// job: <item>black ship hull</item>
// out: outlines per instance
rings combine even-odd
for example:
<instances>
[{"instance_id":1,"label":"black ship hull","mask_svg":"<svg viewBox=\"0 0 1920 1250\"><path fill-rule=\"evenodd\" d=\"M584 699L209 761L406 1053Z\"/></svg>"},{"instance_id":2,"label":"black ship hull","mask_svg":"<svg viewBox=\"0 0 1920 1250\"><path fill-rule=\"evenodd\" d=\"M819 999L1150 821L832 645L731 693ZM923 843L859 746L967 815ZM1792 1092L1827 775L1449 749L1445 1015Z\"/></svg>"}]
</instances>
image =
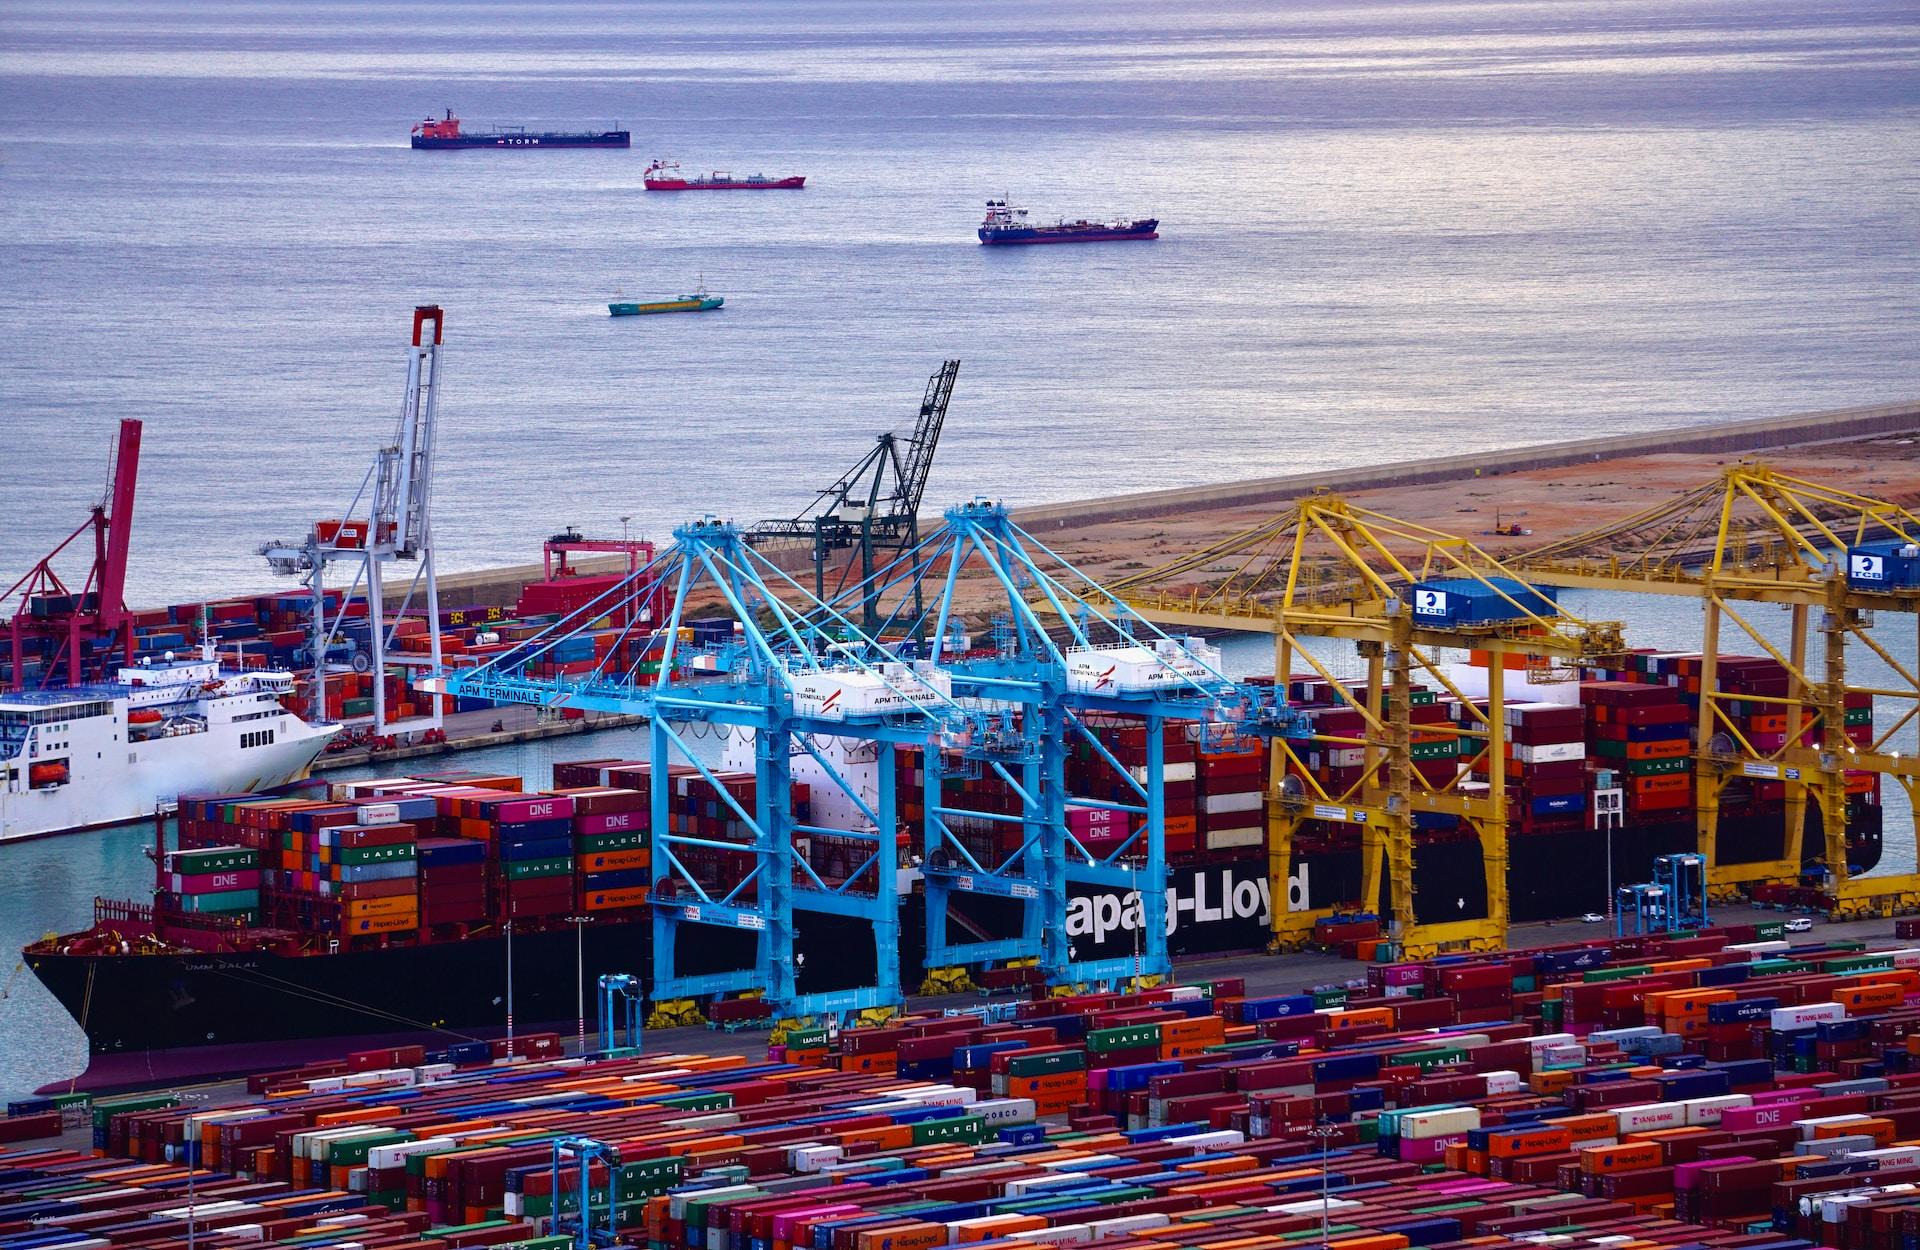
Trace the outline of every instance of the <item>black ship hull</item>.
<instances>
[{"instance_id":1,"label":"black ship hull","mask_svg":"<svg viewBox=\"0 0 1920 1250\"><path fill-rule=\"evenodd\" d=\"M326 956L288 957L263 954L75 955L28 952L26 963L84 1029L95 1055L121 1055L321 1038L407 1035L444 1044L503 1029L507 1023L507 942L498 936ZM1361 897L1361 853L1355 846L1296 853L1286 883L1269 884L1264 854L1222 853L1169 870L1170 949L1177 959L1264 947L1271 907L1299 911L1351 906ZM1520 835L1509 838L1511 919L1519 923L1605 910L1609 857L1614 883L1649 880L1654 856L1692 848L1690 819L1615 831ZM514 1014L521 1027L575 1020L583 997L592 1017L598 976L631 971L651 982L651 923L585 925L578 951L573 927L519 934L513 938ZM1423 842L1414 855L1415 913L1423 924L1485 915L1486 895L1480 846L1471 838ZM805 991L866 982L873 974L874 949L863 924L820 916L801 928ZM1101 918L1126 916L1124 901L1105 902L1091 893L1080 905L1083 958L1132 948L1133 934ZM1720 836L1721 860L1730 863L1777 859L1783 842L1777 822L1725 825ZM900 938L901 983L909 993L921 981L925 902L918 894L902 900ZM751 941L716 930L691 953L690 973L750 964ZM1854 820L1849 845L1855 871L1869 871L1881 858L1878 808Z\"/></svg>"},{"instance_id":2,"label":"black ship hull","mask_svg":"<svg viewBox=\"0 0 1920 1250\"><path fill-rule=\"evenodd\" d=\"M475 1032L507 1025L507 940L488 937L384 950L301 957L248 953L173 955L71 955L28 953L25 962L84 1029L94 1055L312 1038L418 1033L456 1043ZM599 975L607 972L646 972L651 940L647 923L584 927L576 959L576 933L571 927L513 936L513 1012L521 1024L575 1019L583 985L590 1016ZM585 972L577 987L576 968Z\"/></svg>"}]
</instances>

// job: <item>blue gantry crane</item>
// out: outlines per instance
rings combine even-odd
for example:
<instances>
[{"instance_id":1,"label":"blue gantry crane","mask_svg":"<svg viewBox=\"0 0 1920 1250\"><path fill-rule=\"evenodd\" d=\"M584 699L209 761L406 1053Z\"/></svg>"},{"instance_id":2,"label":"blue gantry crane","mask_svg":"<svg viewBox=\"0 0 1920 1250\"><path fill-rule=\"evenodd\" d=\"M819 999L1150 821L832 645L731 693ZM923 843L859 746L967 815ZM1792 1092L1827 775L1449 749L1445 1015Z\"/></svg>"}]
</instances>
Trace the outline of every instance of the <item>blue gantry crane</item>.
<instances>
[{"instance_id":1,"label":"blue gantry crane","mask_svg":"<svg viewBox=\"0 0 1920 1250\"><path fill-rule=\"evenodd\" d=\"M1251 751L1273 734L1306 732L1268 690L1236 682L1224 675L1217 651L1196 639L1176 639L1152 625L1013 522L1003 504L978 500L947 510L943 527L839 603L867 607L890 597L893 605L877 633L922 640L953 696L975 710L975 718L925 752L921 854L926 896L928 968L1035 959L1051 984L1104 983L1170 971L1165 920L1165 731L1170 722L1187 726L1212 749L1230 743ZM1075 899L1098 893L1122 899L1116 909L1133 943L1117 951L1069 924ZM1011 901L1021 919L996 935L955 933L952 904L970 894ZM947 797L944 778L985 772L999 779L1018 811L983 811ZM972 573L969 604L987 609L994 623L988 646L955 652L955 614L966 573ZM1072 809L1105 810L1126 823L1127 833L1093 851L1070 827ZM1144 729L1145 765L1124 763L1099 732L1102 717ZM1118 798L1074 794L1065 760L1074 749L1117 784L1101 788ZM966 826L1017 826L1018 845L997 853L960 832ZM922 594L924 583L938 583L938 593Z\"/></svg>"},{"instance_id":2,"label":"blue gantry crane","mask_svg":"<svg viewBox=\"0 0 1920 1250\"><path fill-rule=\"evenodd\" d=\"M604 1054L619 1048L639 1049L642 1044L641 1010L644 999L644 990L641 978L631 973L603 974L598 978L600 1051Z\"/></svg>"},{"instance_id":3,"label":"blue gantry crane","mask_svg":"<svg viewBox=\"0 0 1920 1250\"><path fill-rule=\"evenodd\" d=\"M899 750L922 756L920 862L927 885L929 966L1035 958L1053 984L1112 981L1166 972L1163 736L1169 723L1188 724L1212 745L1296 731L1273 691L1228 680L1212 648L1161 633L1014 524L1001 504L980 500L948 510L942 525L859 585L825 602L748 544L738 526L708 517L676 529L674 545L593 603L479 667L449 671L427 688L456 695L643 715L650 719L655 1001L759 991L787 1016L836 1015L899 1005ZM868 984L802 990L797 928L809 912L859 921L873 934L874 972ZM675 606L660 634L631 640L632 624L600 642L593 672L566 674L548 660L620 606L663 596ZM1120 892L1135 915L1131 952L1076 947L1067 919L1076 891ZM746 841L719 840L676 821L675 775L702 777ZM948 905L965 894L1005 899L1021 916L1011 935L955 939ZM948 805L942 780L953 771L991 771L1017 798L1017 813L979 811ZM690 601L717 602L739 623L738 641L703 651L681 641L682 614ZM751 935L755 955L746 966L694 971L681 959L717 928ZM1128 822L1121 844L1095 853L1068 828L1070 808L1107 808ZM1066 753L1080 744L1118 779L1120 799L1070 794ZM1017 850L983 857L954 828L963 820L1019 826ZM1145 728L1145 766L1122 763L1097 732L1103 716ZM954 644L960 602L991 609L992 645L961 650ZM754 774L751 798L736 797L715 773L713 734ZM809 843L858 848L823 871ZM810 792L806 808L794 802L797 771ZM747 867L716 872L714 858Z\"/></svg>"},{"instance_id":4,"label":"blue gantry crane","mask_svg":"<svg viewBox=\"0 0 1920 1250\"><path fill-rule=\"evenodd\" d=\"M576 1250L590 1250L618 1245L616 1182L613 1173L619 1162L618 1153L613 1147L592 1138L568 1136L552 1138L550 1234L560 1235L572 1233ZM594 1220L592 1170L597 1162L607 1175L607 1205L604 1227L596 1227ZM578 1164L576 1209L570 1216L563 1213L567 1177L563 1170L569 1161Z\"/></svg>"},{"instance_id":5,"label":"blue gantry crane","mask_svg":"<svg viewBox=\"0 0 1920 1250\"><path fill-rule=\"evenodd\" d=\"M713 997L756 990L791 1015L837 1014L899 1005L898 908L894 890L895 750L901 743L922 744L969 714L944 692L944 679L927 664L896 661L848 620L747 544L738 526L708 517L674 530L675 544L598 599L481 667L450 671L429 688L504 701L639 714L650 719L655 1001ZM798 923L807 912L863 921L873 934L875 971L870 984L801 992L796 945ZM559 674L547 660L622 605L655 601L665 592L674 606L663 631L627 647L637 622L617 632L591 673ZM731 842L691 831L676 815L675 772L702 777L748 840ZM679 634L686 604L694 597L716 601L741 624L741 641L718 654L684 645ZM716 928L750 935L755 954L744 966L692 971L681 955L702 953L701 938ZM752 755L753 794L743 802L718 778L715 752L695 745L719 737ZM817 836L862 848L860 861L831 876L818 872L795 842ZM794 801L793 771L796 758L811 760L811 806L841 812L842 825L815 824ZM876 784L857 784L834 759L833 744L850 740L870 746ZM746 861L743 872L715 867Z\"/></svg>"},{"instance_id":6,"label":"blue gantry crane","mask_svg":"<svg viewBox=\"0 0 1920 1250\"><path fill-rule=\"evenodd\" d=\"M1688 852L1657 856L1653 863L1653 882L1620 886L1616 889L1615 936L1695 931L1709 926L1707 906L1707 861L1703 855Z\"/></svg>"}]
</instances>

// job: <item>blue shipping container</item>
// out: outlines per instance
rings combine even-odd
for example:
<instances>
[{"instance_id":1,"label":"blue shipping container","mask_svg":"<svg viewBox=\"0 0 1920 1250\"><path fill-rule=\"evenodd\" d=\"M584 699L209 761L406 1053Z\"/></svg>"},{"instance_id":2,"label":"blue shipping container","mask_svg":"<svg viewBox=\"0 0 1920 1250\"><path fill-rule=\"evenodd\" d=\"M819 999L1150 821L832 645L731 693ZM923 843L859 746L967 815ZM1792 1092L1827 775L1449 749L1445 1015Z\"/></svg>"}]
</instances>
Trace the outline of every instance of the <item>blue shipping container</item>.
<instances>
[{"instance_id":1,"label":"blue shipping container","mask_svg":"<svg viewBox=\"0 0 1920 1250\"><path fill-rule=\"evenodd\" d=\"M1416 623L1444 624L1497 622L1535 616L1551 618L1558 614L1552 589L1529 587L1513 579L1491 578L1484 582L1465 578L1435 580L1416 583L1411 589L1411 610Z\"/></svg>"}]
</instances>

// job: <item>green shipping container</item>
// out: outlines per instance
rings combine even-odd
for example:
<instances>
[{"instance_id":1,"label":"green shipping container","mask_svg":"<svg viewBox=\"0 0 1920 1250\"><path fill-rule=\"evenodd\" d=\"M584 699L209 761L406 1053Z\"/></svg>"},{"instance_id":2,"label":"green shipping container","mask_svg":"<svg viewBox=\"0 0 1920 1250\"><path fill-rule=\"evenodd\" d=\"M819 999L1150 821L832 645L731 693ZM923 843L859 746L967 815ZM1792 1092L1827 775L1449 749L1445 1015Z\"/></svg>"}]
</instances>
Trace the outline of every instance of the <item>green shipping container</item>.
<instances>
[{"instance_id":1,"label":"green shipping container","mask_svg":"<svg viewBox=\"0 0 1920 1250\"><path fill-rule=\"evenodd\" d=\"M788 1030L784 1044L790 1049L818 1049L826 1046L828 1042L827 1031L824 1026Z\"/></svg>"},{"instance_id":2,"label":"green shipping container","mask_svg":"<svg viewBox=\"0 0 1920 1250\"><path fill-rule=\"evenodd\" d=\"M1772 921L1756 924L1757 940L1762 941L1779 941L1785 939L1785 921Z\"/></svg>"},{"instance_id":3,"label":"green shipping container","mask_svg":"<svg viewBox=\"0 0 1920 1250\"><path fill-rule=\"evenodd\" d=\"M652 1104L676 1109L701 1112L726 1110L732 1108L734 1103L732 1094L721 1092L710 1092L663 1098Z\"/></svg>"},{"instance_id":4,"label":"green shipping container","mask_svg":"<svg viewBox=\"0 0 1920 1250\"><path fill-rule=\"evenodd\" d=\"M92 1126L97 1131L103 1131L109 1127L111 1118L117 1114L155 1110L175 1107L179 1101L178 1096L172 1094L120 1098L95 1102L91 1108Z\"/></svg>"},{"instance_id":5,"label":"green shipping container","mask_svg":"<svg viewBox=\"0 0 1920 1250\"><path fill-rule=\"evenodd\" d=\"M1010 1077L1025 1078L1064 1072L1083 1071L1086 1067L1086 1052L1076 1050L1027 1055L1016 1053L1010 1057L1007 1070Z\"/></svg>"},{"instance_id":6,"label":"green shipping container","mask_svg":"<svg viewBox=\"0 0 1920 1250\"><path fill-rule=\"evenodd\" d=\"M1099 1053L1159 1045L1161 1041L1161 1031L1159 1025L1149 1024L1094 1030L1086 1034L1086 1045L1088 1052Z\"/></svg>"},{"instance_id":7,"label":"green shipping container","mask_svg":"<svg viewBox=\"0 0 1920 1250\"><path fill-rule=\"evenodd\" d=\"M369 1151L374 1147L413 1140L413 1134L403 1131L394 1131L329 1142L326 1151L326 1161L329 1166L357 1167L366 1165Z\"/></svg>"},{"instance_id":8,"label":"green shipping container","mask_svg":"<svg viewBox=\"0 0 1920 1250\"><path fill-rule=\"evenodd\" d=\"M222 914L257 910L260 902L260 890L254 889L217 892L179 896L182 910L191 913L214 913Z\"/></svg>"},{"instance_id":9,"label":"green shipping container","mask_svg":"<svg viewBox=\"0 0 1920 1250\"><path fill-rule=\"evenodd\" d=\"M1459 754L1459 744L1457 740L1449 740L1444 742L1416 743L1410 745L1410 759L1420 761L1454 758Z\"/></svg>"},{"instance_id":10,"label":"green shipping container","mask_svg":"<svg viewBox=\"0 0 1920 1250\"><path fill-rule=\"evenodd\" d=\"M1873 721L1873 708L1848 708L1845 713L1844 724L1849 726L1862 725L1871 725Z\"/></svg>"},{"instance_id":11,"label":"green shipping container","mask_svg":"<svg viewBox=\"0 0 1920 1250\"><path fill-rule=\"evenodd\" d=\"M573 870L573 861L569 856L543 859L512 861L505 861L506 876L509 881L536 878L569 875Z\"/></svg>"},{"instance_id":12,"label":"green shipping container","mask_svg":"<svg viewBox=\"0 0 1920 1250\"><path fill-rule=\"evenodd\" d=\"M938 1141L958 1141L977 1143L992 1135L981 1116L951 1116L915 1122L911 1126L913 1144L917 1146Z\"/></svg>"},{"instance_id":13,"label":"green shipping container","mask_svg":"<svg viewBox=\"0 0 1920 1250\"><path fill-rule=\"evenodd\" d=\"M414 860L417 856L417 846L413 842L388 845L354 848L336 848L333 853L333 862L344 865L361 865Z\"/></svg>"},{"instance_id":14,"label":"green shipping container","mask_svg":"<svg viewBox=\"0 0 1920 1250\"><path fill-rule=\"evenodd\" d=\"M1650 965L1638 965L1614 968L1606 968L1586 971L1582 975L1583 983L1604 982L1641 976L1650 972Z\"/></svg>"},{"instance_id":15,"label":"green shipping container","mask_svg":"<svg viewBox=\"0 0 1920 1250\"><path fill-rule=\"evenodd\" d=\"M220 872L251 869L258 866L258 852L250 848L221 847L170 852L166 860L168 871L182 875L199 875Z\"/></svg>"},{"instance_id":16,"label":"green shipping container","mask_svg":"<svg viewBox=\"0 0 1920 1250\"><path fill-rule=\"evenodd\" d=\"M1834 974L1865 972L1887 970L1894 966L1892 955L1863 955L1852 957L1829 960L1826 966L1828 972Z\"/></svg>"},{"instance_id":17,"label":"green shipping container","mask_svg":"<svg viewBox=\"0 0 1920 1250\"><path fill-rule=\"evenodd\" d=\"M1344 1008L1351 996L1351 991L1344 988L1313 991L1314 1006L1316 1010Z\"/></svg>"},{"instance_id":18,"label":"green shipping container","mask_svg":"<svg viewBox=\"0 0 1920 1250\"><path fill-rule=\"evenodd\" d=\"M605 852L634 849L644 849L646 845L646 830L628 830L617 832L582 836L576 839L577 849L582 852Z\"/></svg>"}]
</instances>

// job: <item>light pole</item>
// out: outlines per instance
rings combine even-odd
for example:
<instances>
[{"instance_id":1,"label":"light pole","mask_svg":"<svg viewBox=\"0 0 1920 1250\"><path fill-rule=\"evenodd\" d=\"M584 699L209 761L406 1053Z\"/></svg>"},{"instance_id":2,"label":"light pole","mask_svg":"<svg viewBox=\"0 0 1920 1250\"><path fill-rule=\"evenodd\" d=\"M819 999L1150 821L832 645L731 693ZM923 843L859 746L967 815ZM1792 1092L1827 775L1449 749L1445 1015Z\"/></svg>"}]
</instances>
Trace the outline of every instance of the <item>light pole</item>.
<instances>
[{"instance_id":1,"label":"light pole","mask_svg":"<svg viewBox=\"0 0 1920 1250\"><path fill-rule=\"evenodd\" d=\"M577 1054L586 1054L584 958L584 925L591 918L583 914L566 917L576 928L576 978L577 1000Z\"/></svg>"},{"instance_id":2,"label":"light pole","mask_svg":"<svg viewBox=\"0 0 1920 1250\"><path fill-rule=\"evenodd\" d=\"M623 543L629 542L629 523L631 519L631 515L624 515L619 518L622 525L622 539Z\"/></svg>"},{"instance_id":3,"label":"light pole","mask_svg":"<svg viewBox=\"0 0 1920 1250\"><path fill-rule=\"evenodd\" d=\"M198 1153L196 1135L197 1128L191 1112L183 1123L183 1156L187 1169L187 1250L196 1250L195 1193L195 1177ZM175 1091L176 1102L180 1104L204 1103L209 1100L206 1094Z\"/></svg>"},{"instance_id":4,"label":"light pole","mask_svg":"<svg viewBox=\"0 0 1920 1250\"><path fill-rule=\"evenodd\" d=\"M1318 1140L1320 1144L1322 1219L1322 1249L1330 1243L1330 1218L1329 1205L1330 1201L1328 1171L1328 1154L1330 1139L1338 1134L1338 1125L1322 1122L1306 1130L1307 1135Z\"/></svg>"},{"instance_id":5,"label":"light pole","mask_svg":"<svg viewBox=\"0 0 1920 1250\"><path fill-rule=\"evenodd\" d=\"M506 1057L511 1060L514 1056L514 1011L512 946L513 924L509 919L504 925L506 962L506 1036L507 1048Z\"/></svg>"}]
</instances>

